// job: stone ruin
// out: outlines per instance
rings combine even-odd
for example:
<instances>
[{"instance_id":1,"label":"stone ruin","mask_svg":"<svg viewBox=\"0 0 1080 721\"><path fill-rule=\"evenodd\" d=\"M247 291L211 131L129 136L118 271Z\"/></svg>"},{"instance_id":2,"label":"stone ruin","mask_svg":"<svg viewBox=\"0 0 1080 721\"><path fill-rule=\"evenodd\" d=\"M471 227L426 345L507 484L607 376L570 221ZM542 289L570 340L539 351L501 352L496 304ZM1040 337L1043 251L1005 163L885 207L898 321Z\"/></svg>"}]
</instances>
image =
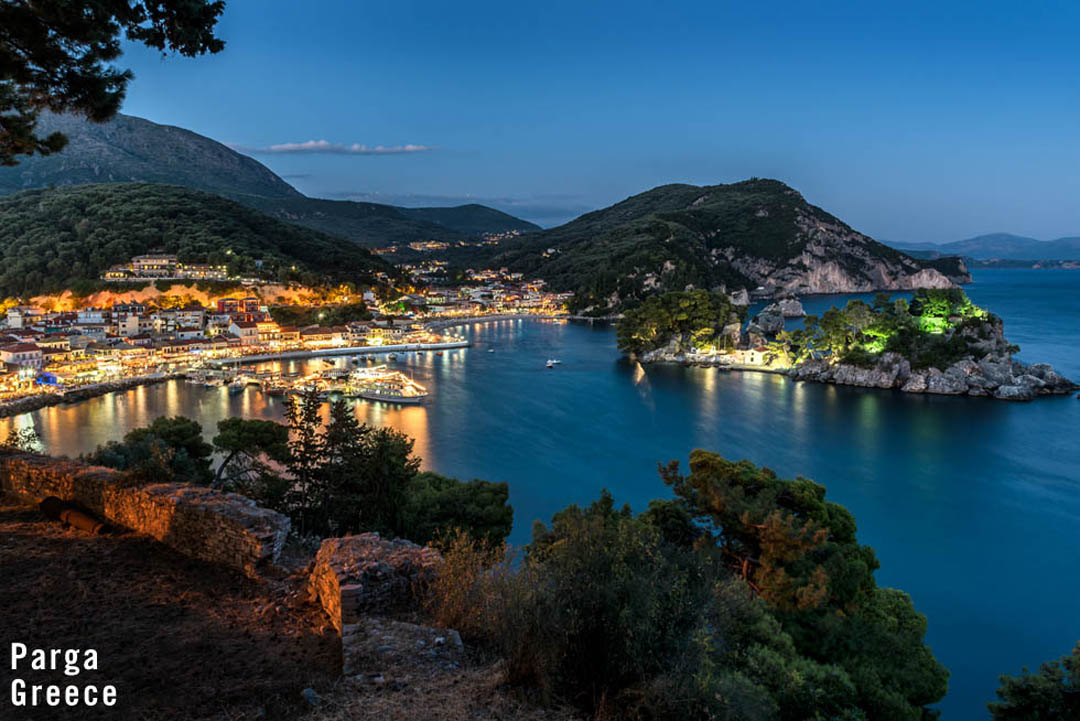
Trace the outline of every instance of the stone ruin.
<instances>
[{"instance_id":1,"label":"stone ruin","mask_svg":"<svg viewBox=\"0 0 1080 721\"><path fill-rule=\"evenodd\" d=\"M121 471L36 454L14 451L0 451L0 489L28 502L38 504L46 497L54 496L82 507L111 524L146 534L188 556L238 569L254 577L265 566L276 562L284 546L290 527L290 520L282 514L258 506L254 501L239 495L182 483L167 483L132 486Z\"/></svg>"},{"instance_id":2,"label":"stone ruin","mask_svg":"<svg viewBox=\"0 0 1080 721\"><path fill-rule=\"evenodd\" d=\"M383 614L405 611L415 607L417 597L425 583L437 573L441 557L437 550L400 539L388 540L374 532L361 535L324 539L313 563L309 577L309 593L327 614L342 637L342 671L345 676L364 676L378 684L382 674L367 672L387 664L438 663L456 666L463 653L463 645L457 631L427 627L387 618Z\"/></svg>"}]
</instances>

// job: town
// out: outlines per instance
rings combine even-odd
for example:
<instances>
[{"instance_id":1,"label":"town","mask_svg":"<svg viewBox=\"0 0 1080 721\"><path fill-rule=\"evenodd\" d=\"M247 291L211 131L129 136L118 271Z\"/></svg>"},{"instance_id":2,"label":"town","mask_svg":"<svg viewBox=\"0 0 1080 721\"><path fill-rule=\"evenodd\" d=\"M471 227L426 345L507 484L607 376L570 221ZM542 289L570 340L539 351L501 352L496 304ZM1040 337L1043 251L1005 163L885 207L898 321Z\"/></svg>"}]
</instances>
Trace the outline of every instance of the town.
<instances>
[{"instance_id":1,"label":"town","mask_svg":"<svg viewBox=\"0 0 1080 721\"><path fill-rule=\"evenodd\" d=\"M404 346L425 347L442 343L447 339L438 331L461 319L517 314L552 317L563 315L568 294L545 292L543 281L524 281L520 275L499 271L465 271L465 285L426 285L442 277L443 267L436 261L403 267L415 283L406 294L376 287L330 293L333 300L314 307L268 304L255 295L234 294L217 298L209 306L168 296L144 302L119 302L106 307L88 306L60 312L8 300L0 328L0 401L43 393L59 393L116 380L188 373L229 358L237 361L366 351L385 352ZM135 257L129 264L109 270L110 274L128 273L127 279L214 280L224 278L224 267L184 265L171 255L155 254ZM333 325L319 323L344 308L360 311L364 319L352 319ZM302 317L316 322L297 324L279 322L283 317Z\"/></svg>"}]
</instances>

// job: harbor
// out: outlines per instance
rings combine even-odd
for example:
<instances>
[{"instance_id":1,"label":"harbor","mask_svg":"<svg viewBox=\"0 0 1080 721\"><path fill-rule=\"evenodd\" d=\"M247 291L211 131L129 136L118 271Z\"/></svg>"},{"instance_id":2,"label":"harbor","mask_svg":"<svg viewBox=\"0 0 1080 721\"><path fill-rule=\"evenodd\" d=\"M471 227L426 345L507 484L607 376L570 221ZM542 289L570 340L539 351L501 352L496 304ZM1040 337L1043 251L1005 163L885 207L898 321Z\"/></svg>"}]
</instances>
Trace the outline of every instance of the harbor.
<instances>
[{"instance_id":1,"label":"harbor","mask_svg":"<svg viewBox=\"0 0 1080 721\"><path fill-rule=\"evenodd\" d=\"M208 388L227 388L229 395L238 395L252 389L269 397L305 396L313 393L320 401L327 402L337 399L354 399L397 404L419 404L429 395L427 389L405 372L388 368L385 364L367 365L376 359L375 354L362 354L351 359L351 366L341 367L324 360L329 366L307 373L235 368L203 368L190 371L184 377L188 383ZM396 353L389 352L387 360L396 360Z\"/></svg>"}]
</instances>

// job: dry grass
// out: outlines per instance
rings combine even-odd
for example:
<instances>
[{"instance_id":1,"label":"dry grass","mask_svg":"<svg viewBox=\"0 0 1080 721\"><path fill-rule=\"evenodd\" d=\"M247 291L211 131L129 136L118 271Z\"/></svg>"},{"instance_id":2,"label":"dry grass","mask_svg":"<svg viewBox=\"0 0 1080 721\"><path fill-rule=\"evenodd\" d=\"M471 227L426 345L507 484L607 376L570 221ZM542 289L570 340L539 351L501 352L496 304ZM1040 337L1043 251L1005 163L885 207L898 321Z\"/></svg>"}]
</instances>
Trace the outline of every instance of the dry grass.
<instances>
[{"instance_id":1,"label":"dry grass","mask_svg":"<svg viewBox=\"0 0 1080 721\"><path fill-rule=\"evenodd\" d=\"M384 672L384 682L377 685L367 682L342 680L304 720L310 721L579 721L582 717L572 710L564 707L544 708L533 703L505 683L506 672L503 663L478 661L463 668L427 671L413 667L391 667Z\"/></svg>"}]
</instances>

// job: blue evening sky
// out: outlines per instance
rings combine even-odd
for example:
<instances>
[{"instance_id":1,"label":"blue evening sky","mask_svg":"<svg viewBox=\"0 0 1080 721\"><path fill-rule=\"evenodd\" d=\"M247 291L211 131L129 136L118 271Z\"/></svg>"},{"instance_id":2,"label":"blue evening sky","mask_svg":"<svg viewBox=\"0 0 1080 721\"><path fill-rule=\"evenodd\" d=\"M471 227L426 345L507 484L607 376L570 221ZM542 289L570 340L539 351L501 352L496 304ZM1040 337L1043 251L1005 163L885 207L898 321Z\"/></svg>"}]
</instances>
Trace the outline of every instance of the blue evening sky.
<instances>
[{"instance_id":1,"label":"blue evening sky","mask_svg":"<svg viewBox=\"0 0 1080 721\"><path fill-rule=\"evenodd\" d=\"M1080 5L1072 2L586 2L482 2L229 0L219 33L229 44L220 55L189 61L130 46L121 61L136 73L123 112L190 129L243 148L308 195L420 205L484 202L548 226L663 183L713 184L757 176L778 178L862 231L884 240L941 242L1002 230L1044 238L1080 233ZM267 147L326 140L322 152ZM376 146L398 150L413 145L412 152L369 152Z\"/></svg>"}]
</instances>

